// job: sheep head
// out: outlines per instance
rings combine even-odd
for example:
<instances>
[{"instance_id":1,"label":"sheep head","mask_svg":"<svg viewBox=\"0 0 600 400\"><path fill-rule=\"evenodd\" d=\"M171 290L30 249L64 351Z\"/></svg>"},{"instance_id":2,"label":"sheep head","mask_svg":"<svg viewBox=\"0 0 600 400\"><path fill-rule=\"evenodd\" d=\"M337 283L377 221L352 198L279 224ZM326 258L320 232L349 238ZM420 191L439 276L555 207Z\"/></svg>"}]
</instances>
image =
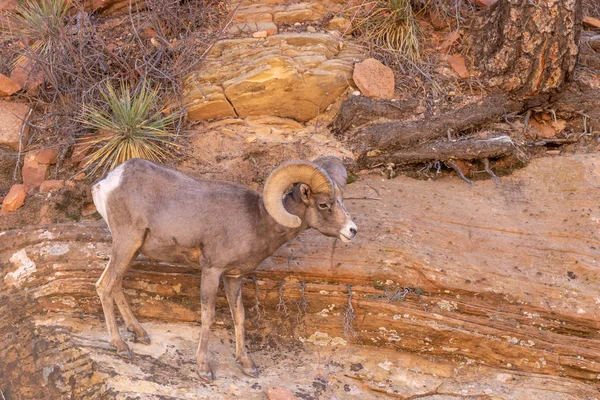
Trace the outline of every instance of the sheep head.
<instances>
[{"instance_id":1,"label":"sheep head","mask_svg":"<svg viewBox=\"0 0 600 400\"><path fill-rule=\"evenodd\" d=\"M357 228L343 204L343 192L345 188L347 174L345 168L339 159L332 157L320 157L313 162L303 161L291 161L283 164L274 170L265 183L264 196L265 207L271 216L280 224L289 228L296 228L301 226L302 222L301 218L288 212L285 208L282 199L286 189L292 184L297 184L294 188L294 198L303 202L306 207L305 219L309 227L316 229L325 235L338 238L344 241L350 241L356 236Z\"/></svg>"}]
</instances>

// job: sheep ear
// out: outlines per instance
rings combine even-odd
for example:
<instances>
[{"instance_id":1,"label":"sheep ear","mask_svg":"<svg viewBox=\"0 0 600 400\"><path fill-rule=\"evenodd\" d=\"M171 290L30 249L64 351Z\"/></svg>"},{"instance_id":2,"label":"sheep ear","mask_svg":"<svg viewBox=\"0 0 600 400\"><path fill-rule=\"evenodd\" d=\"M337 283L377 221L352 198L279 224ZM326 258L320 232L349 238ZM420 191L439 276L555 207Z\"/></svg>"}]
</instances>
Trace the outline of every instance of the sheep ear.
<instances>
[{"instance_id":1,"label":"sheep ear","mask_svg":"<svg viewBox=\"0 0 600 400\"><path fill-rule=\"evenodd\" d=\"M339 158L332 156L324 156L316 159L312 162L318 165L326 171L332 180L336 185L343 193L345 189L348 175L345 166Z\"/></svg>"},{"instance_id":2,"label":"sheep ear","mask_svg":"<svg viewBox=\"0 0 600 400\"><path fill-rule=\"evenodd\" d=\"M299 188L300 196L301 200L307 205L312 194L311 190L309 186L305 184L300 184Z\"/></svg>"}]
</instances>

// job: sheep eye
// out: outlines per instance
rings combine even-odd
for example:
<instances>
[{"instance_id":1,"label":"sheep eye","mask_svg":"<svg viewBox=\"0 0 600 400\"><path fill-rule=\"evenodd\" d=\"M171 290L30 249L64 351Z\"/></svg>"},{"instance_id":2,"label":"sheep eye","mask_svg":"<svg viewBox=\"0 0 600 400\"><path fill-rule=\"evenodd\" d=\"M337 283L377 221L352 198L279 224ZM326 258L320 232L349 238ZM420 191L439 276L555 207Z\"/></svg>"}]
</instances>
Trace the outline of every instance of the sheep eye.
<instances>
[{"instance_id":1,"label":"sheep eye","mask_svg":"<svg viewBox=\"0 0 600 400\"><path fill-rule=\"evenodd\" d=\"M319 209L324 210L328 209L329 208L328 204L324 203L319 203L321 204L318 204Z\"/></svg>"}]
</instances>

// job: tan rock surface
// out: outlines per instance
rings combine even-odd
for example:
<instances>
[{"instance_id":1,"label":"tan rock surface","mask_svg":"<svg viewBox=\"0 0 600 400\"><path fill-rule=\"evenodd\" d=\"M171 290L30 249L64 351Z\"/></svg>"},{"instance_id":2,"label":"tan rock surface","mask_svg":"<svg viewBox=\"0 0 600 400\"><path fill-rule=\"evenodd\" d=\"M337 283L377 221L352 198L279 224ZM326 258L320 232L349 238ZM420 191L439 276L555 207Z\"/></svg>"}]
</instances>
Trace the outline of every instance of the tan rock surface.
<instances>
[{"instance_id":1,"label":"tan rock surface","mask_svg":"<svg viewBox=\"0 0 600 400\"><path fill-rule=\"evenodd\" d=\"M266 38L246 38L222 40L211 49L201 70L187 77L184 86L184 103L188 110L188 117L193 120L220 118L230 116L270 115L294 119L301 122L308 121L321 113L347 89L354 62L363 58L358 50L348 46L340 50L339 40L327 34L291 33L274 35ZM252 64L247 63L248 58L254 60Z\"/></svg>"},{"instance_id":2,"label":"tan rock surface","mask_svg":"<svg viewBox=\"0 0 600 400\"><path fill-rule=\"evenodd\" d=\"M29 113L30 109L27 105L21 103L11 102L0 100L0 147L5 147L17 151L19 148L19 143L21 139L23 145L27 142L29 130L28 126L23 127L24 122ZM23 137L21 138L21 133L23 133Z\"/></svg>"},{"instance_id":3,"label":"tan rock surface","mask_svg":"<svg viewBox=\"0 0 600 400\"><path fill-rule=\"evenodd\" d=\"M503 178L499 188L490 181L478 181L471 187L454 177L422 182L403 177L390 180L368 175L348 186L346 203L360 229L357 240L347 245L309 231L279 251L256 272L258 296L250 279L244 289L250 346L261 373L257 381L243 376L233 362L231 321L223 295L218 298L219 315L210 347L219 381L205 386L195 376L193 366L199 319L199 274L195 268L138 260L124 282L127 295L154 342L150 347L128 341L136 355L129 361L120 360L109 348L94 283L108 260L109 235L104 223L37 227L0 233L0 314L0 378L14 397L39 398L99 398L107 392L114 398L200 397L264 399L268 386L282 386L298 397L375 399L386 395L402 398L462 398L579 400L597 398L597 377L600 372L600 316L597 265L600 242L597 189L600 185L600 154L534 159L528 167ZM350 283L355 319L349 318L356 335L344 336L344 323ZM302 344L287 341L281 337L299 339Z\"/></svg>"},{"instance_id":4,"label":"tan rock surface","mask_svg":"<svg viewBox=\"0 0 600 400\"><path fill-rule=\"evenodd\" d=\"M232 1L228 6L236 13L226 31L229 38L217 42L208 54L200 69L185 78L183 100L191 120L207 120L235 116L269 115L294 119L303 123L314 118L325 110L347 89L353 63L362 60L362 52L339 40L339 35L318 34L312 25L305 28L313 33L290 33L280 34L278 25L300 24L318 21L330 14L341 12L345 2L326 0L319 2L289 2L277 0L247 1ZM254 63L247 63L250 58Z\"/></svg>"}]
</instances>

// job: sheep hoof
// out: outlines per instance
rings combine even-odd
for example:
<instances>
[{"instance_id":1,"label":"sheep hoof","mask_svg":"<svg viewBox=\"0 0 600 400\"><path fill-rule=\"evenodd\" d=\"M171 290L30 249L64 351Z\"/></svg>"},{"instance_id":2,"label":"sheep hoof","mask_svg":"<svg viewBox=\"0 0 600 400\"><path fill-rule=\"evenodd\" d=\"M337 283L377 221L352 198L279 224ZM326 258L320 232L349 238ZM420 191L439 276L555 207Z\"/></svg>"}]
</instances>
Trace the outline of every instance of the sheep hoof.
<instances>
[{"instance_id":1,"label":"sheep hoof","mask_svg":"<svg viewBox=\"0 0 600 400\"><path fill-rule=\"evenodd\" d=\"M203 370L199 367L198 366L197 371L198 377L202 380L208 383L212 383L216 378L214 374L210 368L206 369L208 370Z\"/></svg>"},{"instance_id":2,"label":"sheep hoof","mask_svg":"<svg viewBox=\"0 0 600 400\"><path fill-rule=\"evenodd\" d=\"M259 372L258 374L258 370L255 365L251 367L242 367L242 371L247 375L254 378L258 378Z\"/></svg>"},{"instance_id":3,"label":"sheep hoof","mask_svg":"<svg viewBox=\"0 0 600 400\"><path fill-rule=\"evenodd\" d=\"M143 344L147 345L151 345L151 340L148 335L143 335L145 336L136 337L136 341Z\"/></svg>"},{"instance_id":4,"label":"sheep hoof","mask_svg":"<svg viewBox=\"0 0 600 400\"><path fill-rule=\"evenodd\" d=\"M132 355L131 351L128 349L124 350L117 351L117 355L123 358L130 359Z\"/></svg>"},{"instance_id":5,"label":"sheep hoof","mask_svg":"<svg viewBox=\"0 0 600 400\"><path fill-rule=\"evenodd\" d=\"M120 341L111 342L110 344L114 347L116 348L117 354L119 356L125 358L131 358L132 354L128 346L127 345L124 341L120 340Z\"/></svg>"}]
</instances>

